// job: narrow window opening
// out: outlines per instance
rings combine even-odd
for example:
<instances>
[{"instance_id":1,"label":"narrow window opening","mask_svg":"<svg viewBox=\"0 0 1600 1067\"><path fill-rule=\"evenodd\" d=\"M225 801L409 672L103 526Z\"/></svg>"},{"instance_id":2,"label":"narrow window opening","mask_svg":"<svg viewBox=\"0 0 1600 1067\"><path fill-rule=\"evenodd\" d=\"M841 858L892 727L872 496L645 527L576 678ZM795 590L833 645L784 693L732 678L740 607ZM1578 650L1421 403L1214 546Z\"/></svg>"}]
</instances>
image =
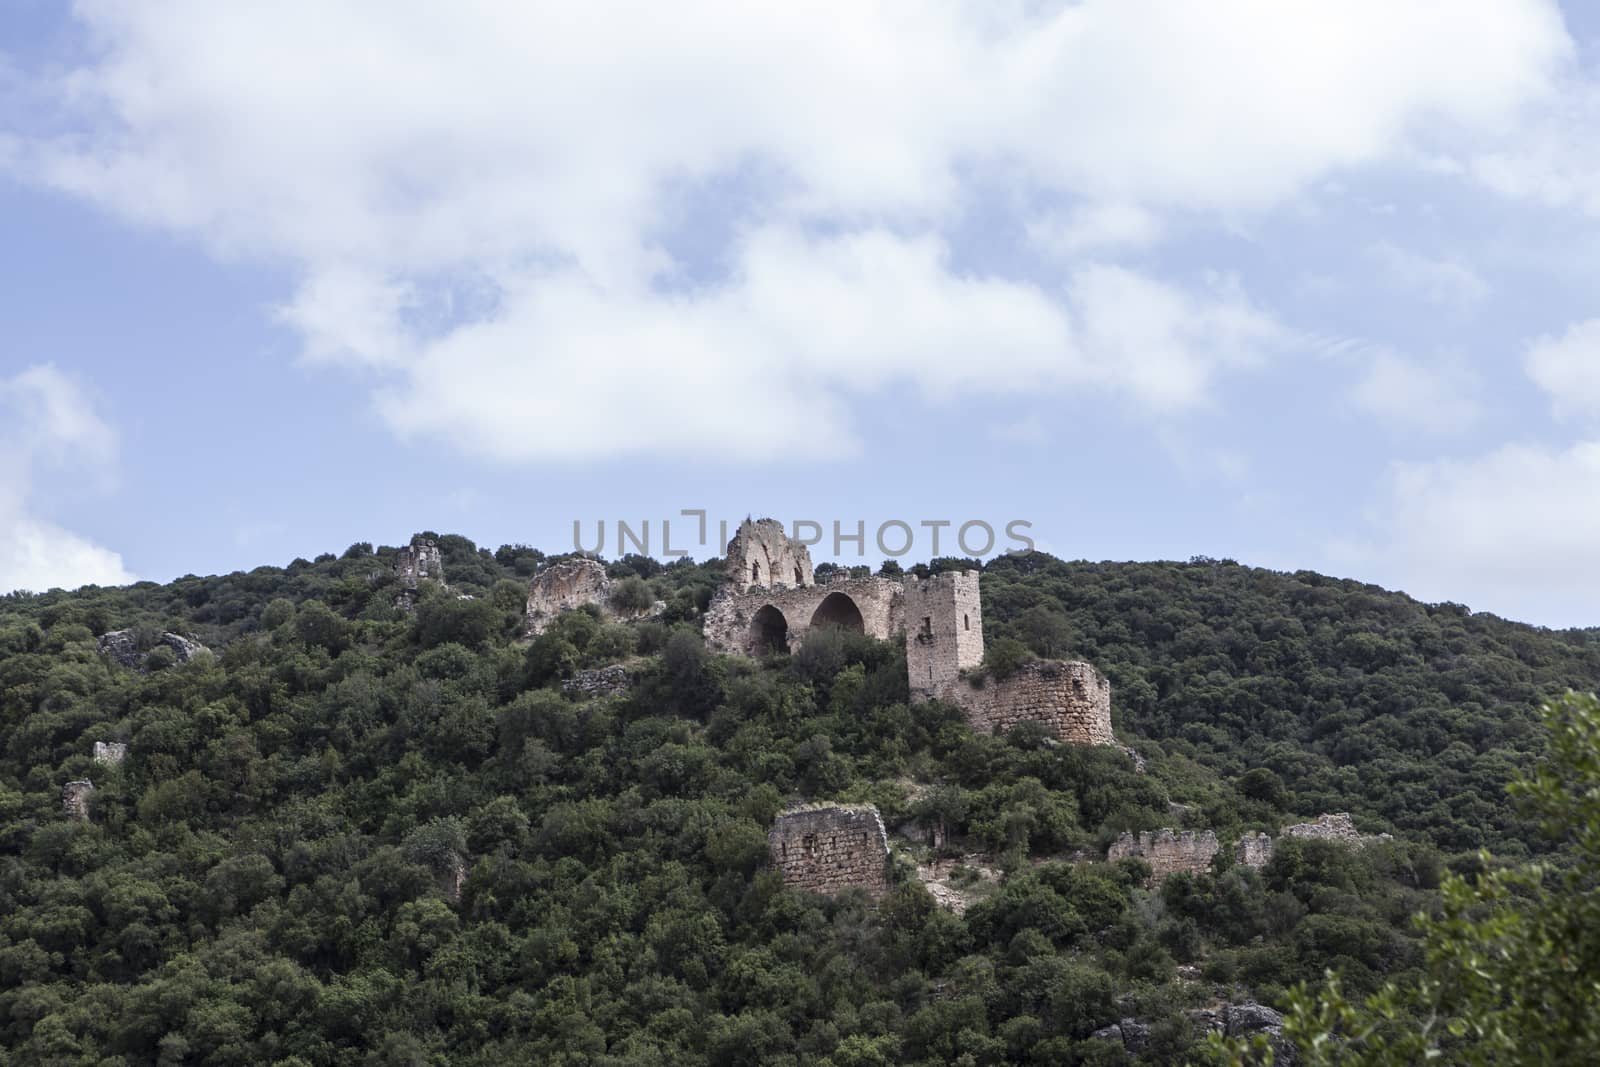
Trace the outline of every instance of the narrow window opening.
<instances>
[{"instance_id":1,"label":"narrow window opening","mask_svg":"<svg viewBox=\"0 0 1600 1067\"><path fill-rule=\"evenodd\" d=\"M797 565L794 569L794 580L797 587L803 584L802 571Z\"/></svg>"},{"instance_id":2,"label":"narrow window opening","mask_svg":"<svg viewBox=\"0 0 1600 1067\"><path fill-rule=\"evenodd\" d=\"M803 855L807 858L814 858L816 850L816 834L808 834L803 836L801 844Z\"/></svg>"},{"instance_id":3,"label":"narrow window opening","mask_svg":"<svg viewBox=\"0 0 1600 1067\"><path fill-rule=\"evenodd\" d=\"M759 563L752 563L752 569L751 576L752 582L759 582L760 578L760 572Z\"/></svg>"},{"instance_id":4,"label":"narrow window opening","mask_svg":"<svg viewBox=\"0 0 1600 1067\"><path fill-rule=\"evenodd\" d=\"M970 617L964 613L963 618L963 626L964 630L970 630Z\"/></svg>"},{"instance_id":5,"label":"narrow window opening","mask_svg":"<svg viewBox=\"0 0 1600 1067\"><path fill-rule=\"evenodd\" d=\"M932 637L932 622L931 615L927 617L924 617L922 630L923 636Z\"/></svg>"}]
</instances>

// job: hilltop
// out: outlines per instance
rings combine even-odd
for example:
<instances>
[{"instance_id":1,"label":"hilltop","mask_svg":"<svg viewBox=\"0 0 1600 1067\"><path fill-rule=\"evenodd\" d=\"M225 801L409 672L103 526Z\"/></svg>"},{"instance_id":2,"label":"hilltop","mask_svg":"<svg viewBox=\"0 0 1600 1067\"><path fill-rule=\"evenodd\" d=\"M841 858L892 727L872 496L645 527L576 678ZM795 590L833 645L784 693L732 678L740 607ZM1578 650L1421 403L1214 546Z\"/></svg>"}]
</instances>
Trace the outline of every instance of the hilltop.
<instances>
[{"instance_id":1,"label":"hilltop","mask_svg":"<svg viewBox=\"0 0 1600 1067\"><path fill-rule=\"evenodd\" d=\"M1229 563L1072 563L1041 555L929 562L916 575L980 570L989 658L1086 660L1109 680L1115 740L1139 753L1143 774L1114 746L1059 745L1032 728L987 737L944 700L913 700L903 644L831 628L760 659L715 654L701 636L725 563L622 558L605 566L609 611L566 611L529 637L529 585L555 561L524 545L484 551L460 536L430 534L440 575L395 549L356 544L341 554L224 576L0 598L0 1006L5 1046L27 1059L61 1062L396 1062L703 1063L1170 1062L1228 1006L1273 1001L1286 985L1338 965L1356 991L1419 964L1407 921L1447 867L1470 868L1480 846L1517 858L1538 841L1504 796L1505 783L1542 753L1539 699L1600 681L1600 632L1544 630L1315 574L1270 572ZM771 867L766 836L780 810L799 802L876 805L898 863L883 897L794 893ZM1119 834L1172 828L1231 840L1329 812L1349 812L1362 833L1394 835L1366 848L1296 840L1259 869L1228 863L1149 886L1140 860L1100 861ZM913 869L941 865L968 905L959 915L936 904ZM90 780L80 820L62 812L62 787ZM121 630L134 658L102 654L101 636ZM182 662L165 634L200 647ZM938 823L938 848L915 830Z\"/></svg>"}]
</instances>

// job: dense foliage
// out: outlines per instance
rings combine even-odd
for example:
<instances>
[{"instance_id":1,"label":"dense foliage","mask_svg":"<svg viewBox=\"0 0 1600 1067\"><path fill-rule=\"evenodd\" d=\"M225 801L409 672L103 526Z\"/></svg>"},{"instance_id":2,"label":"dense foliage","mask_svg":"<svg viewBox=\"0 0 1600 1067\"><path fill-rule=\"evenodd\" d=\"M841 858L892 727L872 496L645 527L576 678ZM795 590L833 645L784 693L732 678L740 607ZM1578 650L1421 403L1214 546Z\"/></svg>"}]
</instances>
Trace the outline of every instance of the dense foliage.
<instances>
[{"instance_id":1,"label":"dense foliage","mask_svg":"<svg viewBox=\"0 0 1600 1067\"><path fill-rule=\"evenodd\" d=\"M1600 680L1600 633L1544 631L1315 575L1271 573L1230 564L1069 564L1040 555L997 560L984 573L986 629L1000 649L1091 659L1112 678L1118 732L1150 761L1139 775L1119 751L1052 746L1034 730L980 738L942 704L908 706L903 650L853 634L822 632L795 654L757 663L708 655L696 624L719 579L716 567L627 557L610 567L628 606L665 601L654 620L625 626L576 612L530 643L519 639L527 580L546 559L518 545L491 552L442 536L448 589L425 586L412 614L397 611L391 551L364 545L289 567L117 589L0 597L0 1044L17 1062L719 1064L1122 1063L1129 1054L1091 1032L1124 1016L1150 1021L1147 1062L1179 1061L1201 1035L1185 1011L1231 996L1271 1000L1332 966L1363 996L1423 961L1409 916L1433 905L1446 868L1471 866L1481 845L1518 857L1536 837L1503 790L1543 747L1538 699ZM975 853L1008 873L960 918L937 907L909 868L927 849L900 842L899 885L877 909L853 893L831 901L786 891L764 864L766 827L789 800L872 800L890 823L942 819L954 854ZM1215 827L1223 837L1330 809L1396 840L1358 850L1318 841L1286 842L1262 871L1230 867L1144 889L1142 864L1071 863L1123 831L1172 824ZM563 677L617 661L638 679L628 695L583 701L560 693ZM123 627L151 650L142 673L98 655L96 635ZM216 653L179 666L154 639L164 629L196 636ZM87 823L62 814L62 783L94 780ZM92 764L95 740L130 743L120 768Z\"/></svg>"}]
</instances>

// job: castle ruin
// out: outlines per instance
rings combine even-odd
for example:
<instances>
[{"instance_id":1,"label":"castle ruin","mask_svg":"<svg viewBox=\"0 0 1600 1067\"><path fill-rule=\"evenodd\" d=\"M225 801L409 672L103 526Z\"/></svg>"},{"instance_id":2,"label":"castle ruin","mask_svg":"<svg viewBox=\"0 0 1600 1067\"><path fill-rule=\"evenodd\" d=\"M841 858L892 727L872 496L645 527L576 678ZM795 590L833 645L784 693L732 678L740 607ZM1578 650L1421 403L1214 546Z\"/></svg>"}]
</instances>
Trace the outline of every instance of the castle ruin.
<instances>
[{"instance_id":1,"label":"castle ruin","mask_svg":"<svg viewBox=\"0 0 1600 1067\"><path fill-rule=\"evenodd\" d=\"M536 574L531 582L526 607L527 632L531 637L540 634L562 613L592 604L604 609L610 599L611 583L604 565L595 559L579 557L557 561Z\"/></svg>"},{"instance_id":2,"label":"castle ruin","mask_svg":"<svg viewBox=\"0 0 1600 1067\"><path fill-rule=\"evenodd\" d=\"M876 901L888 892L889 849L885 828L876 806L833 804L790 809L778 815L768 836L768 850L773 867L780 872L786 885L803 891L831 894L854 888L862 889Z\"/></svg>"},{"instance_id":3,"label":"castle ruin","mask_svg":"<svg viewBox=\"0 0 1600 1067\"><path fill-rule=\"evenodd\" d=\"M1007 679L982 679L976 674L985 657L979 571L946 572L926 578L842 577L817 585L807 546L791 541L775 519L745 520L726 548L728 584L714 596L704 618L705 641L715 651L753 656L795 651L811 630L830 624L884 640L904 637L911 699L915 703L938 699L959 706L975 730L1000 733L1023 721L1043 722L1055 738L1074 744L1115 745L1110 722L1110 681L1092 665L1083 662L1033 661Z\"/></svg>"},{"instance_id":4,"label":"castle ruin","mask_svg":"<svg viewBox=\"0 0 1600 1067\"><path fill-rule=\"evenodd\" d=\"M1169 827L1157 831L1140 833L1136 836L1124 831L1110 847L1107 854L1108 863L1128 858L1141 859L1151 867L1150 884L1158 884L1173 874L1180 872L1199 874L1208 870L1220 846L1214 831L1175 831Z\"/></svg>"},{"instance_id":5,"label":"castle ruin","mask_svg":"<svg viewBox=\"0 0 1600 1067\"><path fill-rule=\"evenodd\" d=\"M434 539L418 534L413 537L409 545L401 548L397 551L394 562L394 568L401 589L396 599L396 607L404 611L410 611L414 606L419 588L423 581L432 581L445 586L441 551Z\"/></svg>"},{"instance_id":6,"label":"castle ruin","mask_svg":"<svg viewBox=\"0 0 1600 1067\"><path fill-rule=\"evenodd\" d=\"M85 778L68 782L63 788L62 793L63 810L68 817L81 821L87 821L90 816L89 808L90 798L95 789L93 783Z\"/></svg>"}]
</instances>

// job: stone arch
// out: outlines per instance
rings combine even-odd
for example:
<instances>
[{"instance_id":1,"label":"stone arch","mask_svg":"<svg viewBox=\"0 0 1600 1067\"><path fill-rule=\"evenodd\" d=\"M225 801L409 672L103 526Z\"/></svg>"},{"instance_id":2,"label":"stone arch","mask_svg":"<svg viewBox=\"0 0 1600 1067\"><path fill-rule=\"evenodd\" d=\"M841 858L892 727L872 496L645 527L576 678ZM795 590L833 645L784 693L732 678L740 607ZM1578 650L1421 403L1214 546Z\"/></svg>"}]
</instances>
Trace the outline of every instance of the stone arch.
<instances>
[{"instance_id":1,"label":"stone arch","mask_svg":"<svg viewBox=\"0 0 1600 1067\"><path fill-rule=\"evenodd\" d=\"M789 651L788 623L781 611L773 605L769 604L762 607L755 613L750 626L749 639L751 651L757 655Z\"/></svg>"},{"instance_id":2,"label":"stone arch","mask_svg":"<svg viewBox=\"0 0 1600 1067\"><path fill-rule=\"evenodd\" d=\"M828 594L817 607L810 621L810 627L815 628L819 626L835 626L859 632L866 632L862 613L854 600L845 593L836 591Z\"/></svg>"}]
</instances>

